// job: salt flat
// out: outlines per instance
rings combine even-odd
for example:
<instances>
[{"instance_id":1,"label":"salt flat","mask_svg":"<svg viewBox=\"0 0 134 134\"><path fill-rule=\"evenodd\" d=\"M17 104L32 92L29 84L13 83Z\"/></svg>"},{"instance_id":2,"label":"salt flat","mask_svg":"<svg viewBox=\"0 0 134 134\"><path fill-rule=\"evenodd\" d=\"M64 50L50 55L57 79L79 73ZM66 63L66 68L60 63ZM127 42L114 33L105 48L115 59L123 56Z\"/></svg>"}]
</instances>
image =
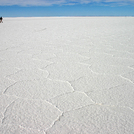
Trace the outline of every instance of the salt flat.
<instances>
[{"instance_id":1,"label":"salt flat","mask_svg":"<svg viewBox=\"0 0 134 134\"><path fill-rule=\"evenodd\" d=\"M134 134L134 17L50 17L34 18L5 18L3 23L0 24L0 134Z\"/></svg>"}]
</instances>

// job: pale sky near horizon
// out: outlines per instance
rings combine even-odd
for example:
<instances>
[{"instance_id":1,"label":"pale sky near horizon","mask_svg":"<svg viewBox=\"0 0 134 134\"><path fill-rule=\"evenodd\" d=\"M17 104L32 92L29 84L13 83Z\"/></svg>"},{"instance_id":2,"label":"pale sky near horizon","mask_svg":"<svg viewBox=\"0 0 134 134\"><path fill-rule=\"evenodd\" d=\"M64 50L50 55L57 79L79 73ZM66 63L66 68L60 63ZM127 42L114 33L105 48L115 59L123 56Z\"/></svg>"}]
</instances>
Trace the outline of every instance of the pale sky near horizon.
<instances>
[{"instance_id":1,"label":"pale sky near horizon","mask_svg":"<svg viewBox=\"0 0 134 134\"><path fill-rule=\"evenodd\" d=\"M0 0L0 16L7 17L33 17L52 16L134 16L134 0L11 0Z\"/></svg>"}]
</instances>

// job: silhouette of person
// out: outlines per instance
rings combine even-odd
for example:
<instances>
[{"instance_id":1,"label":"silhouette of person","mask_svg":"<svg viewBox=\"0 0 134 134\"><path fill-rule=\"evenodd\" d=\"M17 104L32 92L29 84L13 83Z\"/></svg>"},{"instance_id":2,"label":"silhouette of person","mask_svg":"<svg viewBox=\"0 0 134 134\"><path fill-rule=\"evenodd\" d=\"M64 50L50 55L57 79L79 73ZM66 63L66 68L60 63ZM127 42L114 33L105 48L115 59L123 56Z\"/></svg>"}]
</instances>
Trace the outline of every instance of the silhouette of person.
<instances>
[{"instance_id":1,"label":"silhouette of person","mask_svg":"<svg viewBox=\"0 0 134 134\"><path fill-rule=\"evenodd\" d=\"M2 19L3 21L3 19L4 18L0 17L0 24L2 22L3 23Z\"/></svg>"}]
</instances>

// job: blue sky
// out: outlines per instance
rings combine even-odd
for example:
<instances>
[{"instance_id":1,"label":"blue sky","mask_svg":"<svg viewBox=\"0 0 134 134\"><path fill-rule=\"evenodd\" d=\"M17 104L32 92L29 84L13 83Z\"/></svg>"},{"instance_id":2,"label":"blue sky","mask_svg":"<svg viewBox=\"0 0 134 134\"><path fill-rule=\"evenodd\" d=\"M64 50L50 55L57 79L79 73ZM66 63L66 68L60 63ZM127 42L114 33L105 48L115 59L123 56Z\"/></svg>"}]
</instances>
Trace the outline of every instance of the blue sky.
<instances>
[{"instance_id":1,"label":"blue sky","mask_svg":"<svg viewBox=\"0 0 134 134\"><path fill-rule=\"evenodd\" d=\"M52 16L134 16L134 0L0 0L0 16L7 17L33 17Z\"/></svg>"}]
</instances>

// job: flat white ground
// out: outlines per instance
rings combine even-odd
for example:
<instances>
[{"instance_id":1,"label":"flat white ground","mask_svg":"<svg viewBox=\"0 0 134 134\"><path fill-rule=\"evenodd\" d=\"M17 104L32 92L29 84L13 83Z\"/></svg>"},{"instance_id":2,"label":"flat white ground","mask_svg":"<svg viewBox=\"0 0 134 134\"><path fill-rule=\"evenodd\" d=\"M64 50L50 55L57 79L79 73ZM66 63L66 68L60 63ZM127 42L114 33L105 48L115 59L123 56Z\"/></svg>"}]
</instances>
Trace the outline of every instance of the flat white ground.
<instances>
[{"instance_id":1,"label":"flat white ground","mask_svg":"<svg viewBox=\"0 0 134 134\"><path fill-rule=\"evenodd\" d=\"M134 17L62 17L60 18L52 17L46 18L5 18L0 25L0 134L134 134Z\"/></svg>"}]
</instances>

